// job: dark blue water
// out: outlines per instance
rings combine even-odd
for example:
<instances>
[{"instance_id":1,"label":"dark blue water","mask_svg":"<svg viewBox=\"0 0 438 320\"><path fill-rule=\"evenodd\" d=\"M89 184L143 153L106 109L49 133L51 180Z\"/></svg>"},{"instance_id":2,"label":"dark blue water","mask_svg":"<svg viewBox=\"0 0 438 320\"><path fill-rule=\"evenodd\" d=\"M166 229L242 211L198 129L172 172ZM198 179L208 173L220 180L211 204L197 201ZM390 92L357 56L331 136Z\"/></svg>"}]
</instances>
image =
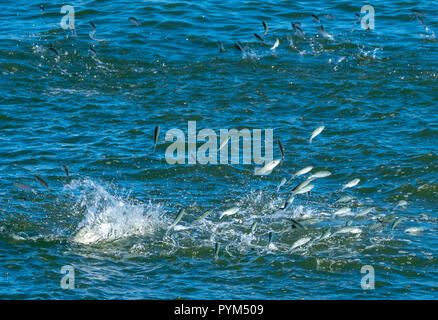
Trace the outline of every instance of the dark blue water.
<instances>
[{"instance_id":1,"label":"dark blue water","mask_svg":"<svg viewBox=\"0 0 438 320\"><path fill-rule=\"evenodd\" d=\"M438 1L374 1L375 29L363 30L357 16L364 4L353 1L203 1L189 2L155 1L74 1L76 35L60 27L62 2L54 1L40 2L20 0L0 5L0 295L3 299L300 299L436 299L438 287L437 249L438 189L438 110L437 63ZM272 129L285 147L285 160L267 176L254 175L255 164L167 164L165 133L174 127L187 133L188 121L197 121L197 129ZM322 169L332 175L314 180L311 192L298 195L285 210L280 210L296 185ZM375 276L375 289L362 289L362 266L372 266ZM74 267L74 289L62 289L62 266ZM281 180L308 166L314 167L311 172L293 179L278 189ZM328 35L319 33L311 14L317 14ZM175 228L169 227L181 208L187 211ZM300 22L305 38L295 34L290 22ZM238 213L218 219L223 211L238 206ZM311 133L320 125L326 128L309 144ZM160 138L154 153L154 127L160 126ZM269 27L263 43L252 34L264 34L263 20ZM50 191L34 179L36 173L48 183ZM358 177L358 185L343 190L343 185ZM202 221L194 221L209 208L214 211ZM292 229L291 217L305 227ZM274 159L281 158L280 150L275 142ZM242 43L243 53L234 46L238 40ZM91 20L97 28L90 38ZM220 52L217 41L222 41L225 52ZM66 177L62 164L67 165L70 175ZM215 260L215 243L220 249ZM279 47L270 50L278 38ZM135 16L138 26L128 19Z\"/></svg>"}]
</instances>

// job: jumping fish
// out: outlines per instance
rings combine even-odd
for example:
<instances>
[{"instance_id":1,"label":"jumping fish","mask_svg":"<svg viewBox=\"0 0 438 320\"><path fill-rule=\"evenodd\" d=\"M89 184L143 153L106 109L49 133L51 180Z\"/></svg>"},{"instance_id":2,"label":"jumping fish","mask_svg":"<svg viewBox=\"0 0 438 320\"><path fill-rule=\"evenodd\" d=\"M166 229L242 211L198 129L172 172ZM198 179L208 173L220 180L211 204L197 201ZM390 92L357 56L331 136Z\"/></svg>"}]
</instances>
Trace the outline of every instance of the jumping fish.
<instances>
[{"instance_id":1,"label":"jumping fish","mask_svg":"<svg viewBox=\"0 0 438 320\"><path fill-rule=\"evenodd\" d=\"M289 204L291 204L294 200L295 199L294 195L291 195L286 201L282 207L280 207L281 210L285 210Z\"/></svg>"},{"instance_id":2,"label":"jumping fish","mask_svg":"<svg viewBox=\"0 0 438 320\"><path fill-rule=\"evenodd\" d=\"M256 40L257 38L260 42L265 43L264 39L260 38L262 37L260 36L256 33L254 33L254 35L256 38Z\"/></svg>"},{"instance_id":3,"label":"jumping fish","mask_svg":"<svg viewBox=\"0 0 438 320\"><path fill-rule=\"evenodd\" d=\"M304 168L295 173L293 177L301 176L302 175L306 174L312 170L313 168L313 166L308 166Z\"/></svg>"},{"instance_id":4,"label":"jumping fish","mask_svg":"<svg viewBox=\"0 0 438 320\"><path fill-rule=\"evenodd\" d=\"M88 52L93 56L96 56L97 53L94 48L90 47Z\"/></svg>"},{"instance_id":5,"label":"jumping fish","mask_svg":"<svg viewBox=\"0 0 438 320\"><path fill-rule=\"evenodd\" d=\"M47 183L41 176L37 175L34 176L34 177L36 181L37 182L42 186L46 188L50 191L49 185Z\"/></svg>"},{"instance_id":6,"label":"jumping fish","mask_svg":"<svg viewBox=\"0 0 438 320\"><path fill-rule=\"evenodd\" d=\"M348 227L344 227L333 233L335 234L332 235L339 234L350 233L355 234L359 234L363 231L360 228L356 227L346 226Z\"/></svg>"},{"instance_id":7,"label":"jumping fish","mask_svg":"<svg viewBox=\"0 0 438 320\"><path fill-rule=\"evenodd\" d=\"M425 229L416 227L413 227L406 229L404 232L408 234L415 235L419 235L425 231L423 230Z\"/></svg>"},{"instance_id":8,"label":"jumping fish","mask_svg":"<svg viewBox=\"0 0 438 320\"><path fill-rule=\"evenodd\" d=\"M408 219L404 217L400 217L398 218L392 223L391 230L392 232L396 227L396 226L402 222L403 221Z\"/></svg>"},{"instance_id":9,"label":"jumping fish","mask_svg":"<svg viewBox=\"0 0 438 320\"><path fill-rule=\"evenodd\" d=\"M404 209L405 208L407 207L408 203L408 202L404 200L400 200L395 207L396 208L400 207Z\"/></svg>"},{"instance_id":10,"label":"jumping fish","mask_svg":"<svg viewBox=\"0 0 438 320\"><path fill-rule=\"evenodd\" d=\"M321 126L317 128L312 132L312 133L311 137L309 141L309 144L311 144L313 139L321 133L325 128L325 126Z\"/></svg>"},{"instance_id":11,"label":"jumping fish","mask_svg":"<svg viewBox=\"0 0 438 320\"><path fill-rule=\"evenodd\" d=\"M240 209L237 207L233 207L221 213L220 217L218 218L221 219L225 216L230 216L236 214Z\"/></svg>"},{"instance_id":12,"label":"jumping fish","mask_svg":"<svg viewBox=\"0 0 438 320\"><path fill-rule=\"evenodd\" d=\"M343 203L351 201L353 198L350 196L344 196L342 197L335 202L342 203Z\"/></svg>"},{"instance_id":13,"label":"jumping fish","mask_svg":"<svg viewBox=\"0 0 438 320\"><path fill-rule=\"evenodd\" d=\"M324 26L321 25L321 26L317 28L318 34L325 38L329 40L334 41L334 37L326 31L325 30Z\"/></svg>"},{"instance_id":14,"label":"jumping fish","mask_svg":"<svg viewBox=\"0 0 438 320\"><path fill-rule=\"evenodd\" d=\"M244 51L244 47L240 41L238 41L235 45L236 48L242 52Z\"/></svg>"},{"instance_id":15,"label":"jumping fish","mask_svg":"<svg viewBox=\"0 0 438 320\"><path fill-rule=\"evenodd\" d=\"M293 244L291 248L292 250L299 247L304 245L308 243L311 239L311 237L304 237L298 240Z\"/></svg>"},{"instance_id":16,"label":"jumping fish","mask_svg":"<svg viewBox=\"0 0 438 320\"><path fill-rule=\"evenodd\" d=\"M291 23L291 24L296 35L302 38L305 38L304 33L299 23Z\"/></svg>"},{"instance_id":17,"label":"jumping fish","mask_svg":"<svg viewBox=\"0 0 438 320\"><path fill-rule=\"evenodd\" d=\"M339 209L333 214L336 215L342 215L351 213L351 209L348 207L344 207Z\"/></svg>"},{"instance_id":18,"label":"jumping fish","mask_svg":"<svg viewBox=\"0 0 438 320\"><path fill-rule=\"evenodd\" d=\"M308 178L308 179L302 182L292 189L293 192L298 191L303 188L310 184L313 180L313 179Z\"/></svg>"},{"instance_id":19,"label":"jumping fish","mask_svg":"<svg viewBox=\"0 0 438 320\"><path fill-rule=\"evenodd\" d=\"M282 142L280 138L278 138L277 141L280 151L282 155L282 159L284 159L285 155L285 149Z\"/></svg>"},{"instance_id":20,"label":"jumping fish","mask_svg":"<svg viewBox=\"0 0 438 320\"><path fill-rule=\"evenodd\" d=\"M331 14L326 14L323 16L327 19L332 20L336 20L336 17Z\"/></svg>"},{"instance_id":21,"label":"jumping fish","mask_svg":"<svg viewBox=\"0 0 438 320\"><path fill-rule=\"evenodd\" d=\"M67 177L69 176L69 171L68 167L64 164L62 164L63 169Z\"/></svg>"},{"instance_id":22,"label":"jumping fish","mask_svg":"<svg viewBox=\"0 0 438 320\"><path fill-rule=\"evenodd\" d=\"M36 194L36 191L27 184L18 182L13 183L13 185L19 189L26 192Z\"/></svg>"},{"instance_id":23,"label":"jumping fish","mask_svg":"<svg viewBox=\"0 0 438 320\"><path fill-rule=\"evenodd\" d=\"M278 38L277 38L274 44L274 45L269 49L274 50L278 47L280 42Z\"/></svg>"},{"instance_id":24,"label":"jumping fish","mask_svg":"<svg viewBox=\"0 0 438 320\"><path fill-rule=\"evenodd\" d=\"M314 174L313 174L308 178L310 179L323 178L327 177L331 175L331 172L327 171L319 171Z\"/></svg>"},{"instance_id":25,"label":"jumping fish","mask_svg":"<svg viewBox=\"0 0 438 320\"><path fill-rule=\"evenodd\" d=\"M49 50L53 52L58 56L59 56L59 55L58 51L54 48L53 47L49 47Z\"/></svg>"},{"instance_id":26,"label":"jumping fish","mask_svg":"<svg viewBox=\"0 0 438 320\"><path fill-rule=\"evenodd\" d=\"M325 231L323 235L317 240L321 241L327 239L332 235L330 227L329 229Z\"/></svg>"},{"instance_id":27,"label":"jumping fish","mask_svg":"<svg viewBox=\"0 0 438 320\"><path fill-rule=\"evenodd\" d=\"M287 181L287 179L283 178L280 183L278 187L277 188L277 192Z\"/></svg>"},{"instance_id":28,"label":"jumping fish","mask_svg":"<svg viewBox=\"0 0 438 320\"><path fill-rule=\"evenodd\" d=\"M204 219L210 214L214 211L211 209L210 209L205 212L199 217L194 221L200 221Z\"/></svg>"},{"instance_id":29,"label":"jumping fish","mask_svg":"<svg viewBox=\"0 0 438 320\"><path fill-rule=\"evenodd\" d=\"M294 191L294 193L295 195L302 194L309 192L314 188L314 185L311 184L307 185L307 186L296 191Z\"/></svg>"},{"instance_id":30,"label":"jumping fish","mask_svg":"<svg viewBox=\"0 0 438 320\"><path fill-rule=\"evenodd\" d=\"M363 210L362 210L355 216L362 216L366 215L371 212L374 208L368 208Z\"/></svg>"},{"instance_id":31,"label":"jumping fish","mask_svg":"<svg viewBox=\"0 0 438 320\"><path fill-rule=\"evenodd\" d=\"M169 228L172 228L176 226L179 222L185 213L185 210L184 209L180 209L180 210L177 216L170 226Z\"/></svg>"},{"instance_id":32,"label":"jumping fish","mask_svg":"<svg viewBox=\"0 0 438 320\"><path fill-rule=\"evenodd\" d=\"M137 19L133 17L129 17L129 21L133 24L137 26L139 26L138 20Z\"/></svg>"},{"instance_id":33,"label":"jumping fish","mask_svg":"<svg viewBox=\"0 0 438 320\"><path fill-rule=\"evenodd\" d=\"M255 230L256 230L257 222L255 222L251 225L250 232L252 234L254 234Z\"/></svg>"},{"instance_id":34,"label":"jumping fish","mask_svg":"<svg viewBox=\"0 0 438 320\"><path fill-rule=\"evenodd\" d=\"M268 31L268 27L265 21L262 22L262 23L264 27L264 33L261 35L264 36L266 35Z\"/></svg>"},{"instance_id":35,"label":"jumping fish","mask_svg":"<svg viewBox=\"0 0 438 320\"><path fill-rule=\"evenodd\" d=\"M218 44L220 52L226 52L226 51L223 45L222 41L218 41Z\"/></svg>"},{"instance_id":36,"label":"jumping fish","mask_svg":"<svg viewBox=\"0 0 438 320\"><path fill-rule=\"evenodd\" d=\"M282 160L283 159L275 159L277 160L273 160L268 163L263 167L259 168L255 168L254 173L256 175L269 175L275 167L277 167Z\"/></svg>"},{"instance_id":37,"label":"jumping fish","mask_svg":"<svg viewBox=\"0 0 438 320\"><path fill-rule=\"evenodd\" d=\"M306 229L302 224L294 219L290 219L291 223L292 223L292 227L295 228L302 229Z\"/></svg>"},{"instance_id":38,"label":"jumping fish","mask_svg":"<svg viewBox=\"0 0 438 320\"><path fill-rule=\"evenodd\" d=\"M220 247L220 245L217 241L215 244L214 257L215 262L218 258Z\"/></svg>"},{"instance_id":39,"label":"jumping fish","mask_svg":"<svg viewBox=\"0 0 438 320\"><path fill-rule=\"evenodd\" d=\"M312 18L318 23L320 24L321 22L318 16L314 14L312 14Z\"/></svg>"},{"instance_id":40,"label":"jumping fish","mask_svg":"<svg viewBox=\"0 0 438 320\"><path fill-rule=\"evenodd\" d=\"M350 188L352 188L359 184L360 180L361 179L356 178L352 180L345 185L344 184L343 189Z\"/></svg>"},{"instance_id":41,"label":"jumping fish","mask_svg":"<svg viewBox=\"0 0 438 320\"><path fill-rule=\"evenodd\" d=\"M270 231L268 235L268 247L270 245L272 241L273 235L272 231Z\"/></svg>"},{"instance_id":42,"label":"jumping fish","mask_svg":"<svg viewBox=\"0 0 438 320\"><path fill-rule=\"evenodd\" d=\"M45 10L44 6L41 4L40 6L40 10L42 14L44 14Z\"/></svg>"},{"instance_id":43,"label":"jumping fish","mask_svg":"<svg viewBox=\"0 0 438 320\"><path fill-rule=\"evenodd\" d=\"M295 46L292 36L288 34L286 37L289 43L289 46L292 48L296 47Z\"/></svg>"},{"instance_id":44,"label":"jumping fish","mask_svg":"<svg viewBox=\"0 0 438 320\"><path fill-rule=\"evenodd\" d=\"M154 153L155 151L159 137L160 127L158 126L155 127L154 138Z\"/></svg>"}]
</instances>

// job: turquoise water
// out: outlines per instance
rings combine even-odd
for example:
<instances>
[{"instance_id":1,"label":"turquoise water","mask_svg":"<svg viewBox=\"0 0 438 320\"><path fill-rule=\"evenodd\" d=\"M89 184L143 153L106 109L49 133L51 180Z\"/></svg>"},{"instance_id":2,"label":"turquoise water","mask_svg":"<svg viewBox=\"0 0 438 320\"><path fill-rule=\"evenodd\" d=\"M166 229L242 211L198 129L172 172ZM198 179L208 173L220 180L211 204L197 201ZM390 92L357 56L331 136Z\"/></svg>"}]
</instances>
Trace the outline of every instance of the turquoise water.
<instances>
[{"instance_id":1,"label":"turquoise water","mask_svg":"<svg viewBox=\"0 0 438 320\"><path fill-rule=\"evenodd\" d=\"M74 1L76 36L60 27L62 4L56 1L44 2L44 13L39 2L19 0L12 5L0 4L0 297L12 299L436 299L438 287L437 248L438 167L437 58L438 7L435 1L374 1L375 30L363 30L356 15L363 4L353 1L213 1L180 2L166 1ZM196 121L198 129L273 129L285 147L285 160L267 176L254 175L255 164L169 165L165 159L166 148L165 133L174 127L187 132L187 121ZM314 180L312 192L298 195L285 210L279 210L297 184L321 169L331 171L331 176ZM61 289L61 267L68 265L74 267L74 289ZM375 289L363 290L361 267L372 266L375 273ZM312 172L295 178L278 189L281 180L308 166L314 166ZM333 41L318 34L311 14L317 14ZM290 22L300 22L306 38L294 34ZM182 207L187 211L175 228L168 228ZM269 27L263 44L252 35L264 33L263 20ZM238 213L219 219L222 211L237 206ZM160 126L160 139L154 153L154 127ZM309 144L312 131L323 125L324 131ZM33 175L38 174L49 184L50 190L37 183ZM343 185L356 178L361 180L357 186L342 190ZM214 211L202 221L194 220L209 208ZM291 227L290 217L304 225L305 229ZM17 188L16 182L28 184L34 192ZM274 158L280 158L280 149L274 144ZM235 48L237 40L243 43L243 53ZM220 53L217 42L221 40L226 51ZM66 164L71 174L67 177L61 164ZM97 28L92 40L91 20ZM398 217L406 218L392 228ZM278 37L279 47L270 50ZM216 260L215 243L220 245ZM135 16L138 26L128 20Z\"/></svg>"}]
</instances>

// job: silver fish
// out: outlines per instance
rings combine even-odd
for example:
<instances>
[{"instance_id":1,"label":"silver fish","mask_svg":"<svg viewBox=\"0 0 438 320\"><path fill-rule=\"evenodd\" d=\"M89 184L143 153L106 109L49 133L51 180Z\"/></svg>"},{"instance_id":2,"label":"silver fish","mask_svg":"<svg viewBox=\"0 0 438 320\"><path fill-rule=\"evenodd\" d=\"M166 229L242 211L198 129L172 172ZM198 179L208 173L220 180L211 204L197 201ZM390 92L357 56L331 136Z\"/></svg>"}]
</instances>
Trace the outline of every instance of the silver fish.
<instances>
[{"instance_id":1,"label":"silver fish","mask_svg":"<svg viewBox=\"0 0 438 320\"><path fill-rule=\"evenodd\" d=\"M423 230L425 229L416 227L413 227L406 229L404 232L408 234L415 235L419 235L425 231Z\"/></svg>"},{"instance_id":2,"label":"silver fish","mask_svg":"<svg viewBox=\"0 0 438 320\"><path fill-rule=\"evenodd\" d=\"M53 52L58 56L59 56L59 55L58 51L54 48L53 47L49 47L49 50Z\"/></svg>"},{"instance_id":3,"label":"silver fish","mask_svg":"<svg viewBox=\"0 0 438 320\"><path fill-rule=\"evenodd\" d=\"M399 224L403 221L404 221L408 219L404 217L400 217L396 219L393 223L391 227L391 231L393 231L398 224Z\"/></svg>"},{"instance_id":4,"label":"silver fish","mask_svg":"<svg viewBox=\"0 0 438 320\"><path fill-rule=\"evenodd\" d=\"M308 243L311 239L311 237L304 237L298 240L293 244L291 248L292 250L296 248L304 245Z\"/></svg>"},{"instance_id":5,"label":"silver fish","mask_svg":"<svg viewBox=\"0 0 438 320\"><path fill-rule=\"evenodd\" d=\"M332 20L336 20L336 17L331 14L326 14L323 16L327 19Z\"/></svg>"},{"instance_id":6,"label":"silver fish","mask_svg":"<svg viewBox=\"0 0 438 320\"><path fill-rule=\"evenodd\" d=\"M280 183L278 187L277 188L277 192L287 181L287 179L283 178Z\"/></svg>"},{"instance_id":7,"label":"silver fish","mask_svg":"<svg viewBox=\"0 0 438 320\"><path fill-rule=\"evenodd\" d=\"M131 23L137 26L139 26L138 20L136 18L132 17L130 17L129 20Z\"/></svg>"},{"instance_id":8,"label":"silver fish","mask_svg":"<svg viewBox=\"0 0 438 320\"><path fill-rule=\"evenodd\" d=\"M302 175L306 174L312 170L313 168L313 166L308 166L304 168L295 173L293 177L301 176Z\"/></svg>"},{"instance_id":9,"label":"silver fish","mask_svg":"<svg viewBox=\"0 0 438 320\"><path fill-rule=\"evenodd\" d=\"M302 182L292 189L292 192L297 192L302 189L309 185L309 184L314 180L309 178L308 179Z\"/></svg>"},{"instance_id":10,"label":"silver fish","mask_svg":"<svg viewBox=\"0 0 438 320\"><path fill-rule=\"evenodd\" d=\"M18 182L13 183L13 185L19 189L26 192L36 194L36 191L27 184Z\"/></svg>"},{"instance_id":11,"label":"silver fish","mask_svg":"<svg viewBox=\"0 0 438 320\"><path fill-rule=\"evenodd\" d=\"M362 210L355 216L362 216L366 215L372 211L373 211L374 208L369 208Z\"/></svg>"},{"instance_id":12,"label":"silver fish","mask_svg":"<svg viewBox=\"0 0 438 320\"><path fill-rule=\"evenodd\" d=\"M294 31L296 35L304 39L305 37L305 36L300 24L298 23L291 23Z\"/></svg>"},{"instance_id":13,"label":"silver fish","mask_svg":"<svg viewBox=\"0 0 438 320\"><path fill-rule=\"evenodd\" d=\"M238 50L242 52L244 51L244 47L241 42L238 41L235 46Z\"/></svg>"},{"instance_id":14,"label":"silver fish","mask_svg":"<svg viewBox=\"0 0 438 320\"><path fill-rule=\"evenodd\" d=\"M319 242L320 241L327 239L332 235L330 227L328 230L324 232L324 234L319 238Z\"/></svg>"},{"instance_id":15,"label":"silver fish","mask_svg":"<svg viewBox=\"0 0 438 320\"><path fill-rule=\"evenodd\" d=\"M41 176L37 175L34 176L34 177L36 181L37 182L42 186L46 188L50 191L49 185L47 183Z\"/></svg>"},{"instance_id":16,"label":"silver fish","mask_svg":"<svg viewBox=\"0 0 438 320\"><path fill-rule=\"evenodd\" d=\"M352 180L345 185L344 184L343 189L350 188L354 187L360 183L360 179L356 178Z\"/></svg>"},{"instance_id":17,"label":"silver fish","mask_svg":"<svg viewBox=\"0 0 438 320\"><path fill-rule=\"evenodd\" d=\"M351 208L347 207L344 207L339 209L333 214L336 215L342 215L351 213Z\"/></svg>"},{"instance_id":18,"label":"silver fish","mask_svg":"<svg viewBox=\"0 0 438 320\"><path fill-rule=\"evenodd\" d=\"M213 212L213 211L214 210L210 209L208 210L201 215L200 217L195 220L196 221L200 221L207 217L207 216Z\"/></svg>"},{"instance_id":19,"label":"silver fish","mask_svg":"<svg viewBox=\"0 0 438 320\"><path fill-rule=\"evenodd\" d=\"M340 203L350 202L353 198L350 196L344 196L342 197L335 202Z\"/></svg>"},{"instance_id":20,"label":"silver fish","mask_svg":"<svg viewBox=\"0 0 438 320\"><path fill-rule=\"evenodd\" d=\"M93 56L96 56L97 52L96 53L95 49L90 47L89 49L89 53Z\"/></svg>"},{"instance_id":21,"label":"silver fish","mask_svg":"<svg viewBox=\"0 0 438 320\"><path fill-rule=\"evenodd\" d=\"M64 164L62 164L62 166L67 177L69 176L69 171L68 167Z\"/></svg>"},{"instance_id":22,"label":"silver fish","mask_svg":"<svg viewBox=\"0 0 438 320\"><path fill-rule=\"evenodd\" d=\"M313 139L321 133L325 128L325 126L321 126L317 128L313 131L310 139L309 142L311 144Z\"/></svg>"},{"instance_id":23,"label":"silver fish","mask_svg":"<svg viewBox=\"0 0 438 320\"><path fill-rule=\"evenodd\" d=\"M154 138L154 153L157 145L157 143L159 139L160 127L158 126L155 127Z\"/></svg>"},{"instance_id":24,"label":"silver fish","mask_svg":"<svg viewBox=\"0 0 438 320\"><path fill-rule=\"evenodd\" d=\"M218 258L220 247L220 245L217 241L215 244L214 257L215 262Z\"/></svg>"},{"instance_id":25,"label":"silver fish","mask_svg":"<svg viewBox=\"0 0 438 320\"><path fill-rule=\"evenodd\" d=\"M318 34L325 38L329 40L334 41L334 37L326 31L325 30L323 26L321 25L318 29L317 27Z\"/></svg>"},{"instance_id":26,"label":"silver fish","mask_svg":"<svg viewBox=\"0 0 438 320\"><path fill-rule=\"evenodd\" d=\"M290 220L292 223L292 227L295 228L302 229L306 229L302 224L294 219L290 219Z\"/></svg>"},{"instance_id":27,"label":"silver fish","mask_svg":"<svg viewBox=\"0 0 438 320\"><path fill-rule=\"evenodd\" d=\"M344 227L335 232L333 235L338 234L350 233L355 234L359 234L363 231L359 228L357 227L353 227L347 226L349 227Z\"/></svg>"},{"instance_id":28,"label":"silver fish","mask_svg":"<svg viewBox=\"0 0 438 320\"><path fill-rule=\"evenodd\" d=\"M218 44L220 52L226 52L226 51L223 45L222 41L218 41Z\"/></svg>"},{"instance_id":29,"label":"silver fish","mask_svg":"<svg viewBox=\"0 0 438 320\"><path fill-rule=\"evenodd\" d=\"M310 179L323 178L327 177L331 175L331 172L327 171L319 171L314 174L313 174L308 178Z\"/></svg>"},{"instance_id":30,"label":"silver fish","mask_svg":"<svg viewBox=\"0 0 438 320\"><path fill-rule=\"evenodd\" d=\"M318 23L320 24L321 22L318 16L314 14L312 14L312 18Z\"/></svg>"},{"instance_id":31,"label":"silver fish","mask_svg":"<svg viewBox=\"0 0 438 320\"><path fill-rule=\"evenodd\" d=\"M225 216L228 216L236 214L240 209L237 207L233 207L221 213L220 217L218 218L221 219Z\"/></svg>"},{"instance_id":32,"label":"silver fish","mask_svg":"<svg viewBox=\"0 0 438 320\"><path fill-rule=\"evenodd\" d=\"M282 159L284 159L285 155L285 149L282 142L280 138L278 138L277 141L278 145L282 155Z\"/></svg>"},{"instance_id":33,"label":"silver fish","mask_svg":"<svg viewBox=\"0 0 438 320\"><path fill-rule=\"evenodd\" d=\"M294 191L294 194L297 195L306 193L311 191L314 187L314 185L310 184L308 185L307 186L300 189L296 191Z\"/></svg>"},{"instance_id":34,"label":"silver fish","mask_svg":"<svg viewBox=\"0 0 438 320\"><path fill-rule=\"evenodd\" d=\"M265 43L264 39L256 33L254 33L254 35L256 38L256 40L257 38L260 42Z\"/></svg>"},{"instance_id":35,"label":"silver fish","mask_svg":"<svg viewBox=\"0 0 438 320\"><path fill-rule=\"evenodd\" d=\"M90 24L94 32L95 30L96 32L96 27L94 23L92 22L94 21L90 21Z\"/></svg>"},{"instance_id":36,"label":"silver fish","mask_svg":"<svg viewBox=\"0 0 438 320\"><path fill-rule=\"evenodd\" d=\"M274 44L274 45L269 49L274 50L279 46L280 42L278 38L277 38Z\"/></svg>"},{"instance_id":37,"label":"silver fish","mask_svg":"<svg viewBox=\"0 0 438 320\"><path fill-rule=\"evenodd\" d=\"M295 46L292 36L288 34L286 37L289 42L289 46L292 48L296 47Z\"/></svg>"},{"instance_id":38,"label":"silver fish","mask_svg":"<svg viewBox=\"0 0 438 320\"><path fill-rule=\"evenodd\" d=\"M256 230L257 222L255 222L251 225L250 232L252 234L254 234L255 230Z\"/></svg>"},{"instance_id":39,"label":"silver fish","mask_svg":"<svg viewBox=\"0 0 438 320\"><path fill-rule=\"evenodd\" d=\"M269 175L272 171L273 169L279 165L282 160L283 159L275 159L277 160L273 160L268 163L263 167L257 168L255 168L254 173L256 175Z\"/></svg>"},{"instance_id":40,"label":"silver fish","mask_svg":"<svg viewBox=\"0 0 438 320\"><path fill-rule=\"evenodd\" d=\"M179 222L185 213L185 209L180 209L180 210L177 216L170 226L170 228L172 228L176 226Z\"/></svg>"},{"instance_id":41,"label":"silver fish","mask_svg":"<svg viewBox=\"0 0 438 320\"><path fill-rule=\"evenodd\" d=\"M264 33L261 35L265 36L266 35L268 31L268 27L265 21L262 22L262 23L264 27Z\"/></svg>"}]
</instances>

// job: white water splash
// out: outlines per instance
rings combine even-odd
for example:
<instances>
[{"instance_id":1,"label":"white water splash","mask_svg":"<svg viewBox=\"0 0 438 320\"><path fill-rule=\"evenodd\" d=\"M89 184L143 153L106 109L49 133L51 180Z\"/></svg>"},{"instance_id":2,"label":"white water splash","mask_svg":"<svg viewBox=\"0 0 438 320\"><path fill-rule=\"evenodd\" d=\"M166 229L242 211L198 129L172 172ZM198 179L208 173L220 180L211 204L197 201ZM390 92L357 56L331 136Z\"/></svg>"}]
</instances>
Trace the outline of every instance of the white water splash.
<instances>
[{"instance_id":1,"label":"white water splash","mask_svg":"<svg viewBox=\"0 0 438 320\"><path fill-rule=\"evenodd\" d=\"M79 204L82 209L85 209L85 216L78 226L78 232L73 236L73 241L82 244L89 244L104 241L112 241L132 236L141 236L153 233L161 227L162 223L160 217L162 210L161 206L157 205L140 203L140 202L127 199L111 194L106 188L90 179L74 180L63 189L76 193L79 191Z\"/></svg>"}]
</instances>

